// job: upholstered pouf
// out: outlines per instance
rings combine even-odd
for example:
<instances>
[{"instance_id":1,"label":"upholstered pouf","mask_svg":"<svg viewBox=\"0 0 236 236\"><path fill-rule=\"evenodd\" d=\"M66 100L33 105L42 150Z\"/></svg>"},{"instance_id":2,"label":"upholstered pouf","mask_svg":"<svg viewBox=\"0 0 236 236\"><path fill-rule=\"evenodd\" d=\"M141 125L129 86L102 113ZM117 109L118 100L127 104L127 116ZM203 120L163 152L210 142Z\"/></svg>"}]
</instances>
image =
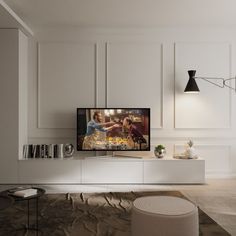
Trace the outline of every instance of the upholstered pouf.
<instances>
[{"instance_id":1,"label":"upholstered pouf","mask_svg":"<svg viewBox=\"0 0 236 236\"><path fill-rule=\"evenodd\" d=\"M146 197L137 198L133 203L132 214L131 226L132 236L198 236L199 234L198 209L194 204L187 200L180 198L176 197L162 196L150 196Z\"/></svg>"}]
</instances>

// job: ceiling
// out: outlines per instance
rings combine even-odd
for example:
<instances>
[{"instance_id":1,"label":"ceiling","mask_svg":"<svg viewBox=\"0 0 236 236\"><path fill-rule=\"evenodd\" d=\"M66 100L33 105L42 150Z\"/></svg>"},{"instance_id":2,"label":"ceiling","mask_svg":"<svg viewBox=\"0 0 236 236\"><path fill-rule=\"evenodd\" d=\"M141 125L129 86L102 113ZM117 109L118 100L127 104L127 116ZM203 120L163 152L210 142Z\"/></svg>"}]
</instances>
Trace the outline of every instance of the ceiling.
<instances>
[{"instance_id":1,"label":"ceiling","mask_svg":"<svg viewBox=\"0 0 236 236\"><path fill-rule=\"evenodd\" d=\"M18 28L22 30L26 35L33 35L33 33L31 29L17 16L7 4L1 0L0 1L0 28Z\"/></svg>"},{"instance_id":2,"label":"ceiling","mask_svg":"<svg viewBox=\"0 0 236 236\"><path fill-rule=\"evenodd\" d=\"M34 30L38 28L65 27L78 27L82 26L101 27L185 27L197 27L206 26L215 27L236 26L236 13L235 15L236 4L236 0L4 0L16 13L22 20Z\"/></svg>"}]
</instances>

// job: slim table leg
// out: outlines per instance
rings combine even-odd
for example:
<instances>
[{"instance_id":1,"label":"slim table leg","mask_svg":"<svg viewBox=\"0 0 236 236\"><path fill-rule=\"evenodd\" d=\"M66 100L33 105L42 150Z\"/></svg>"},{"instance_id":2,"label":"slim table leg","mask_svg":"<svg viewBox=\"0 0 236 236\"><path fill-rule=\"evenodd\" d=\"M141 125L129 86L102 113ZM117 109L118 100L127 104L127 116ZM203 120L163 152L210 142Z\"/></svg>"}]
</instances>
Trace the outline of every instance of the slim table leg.
<instances>
[{"instance_id":1,"label":"slim table leg","mask_svg":"<svg viewBox=\"0 0 236 236\"><path fill-rule=\"evenodd\" d=\"M36 230L37 234L36 232L37 236L38 236L38 198L36 198L36 228L37 232Z\"/></svg>"},{"instance_id":2,"label":"slim table leg","mask_svg":"<svg viewBox=\"0 0 236 236\"><path fill-rule=\"evenodd\" d=\"M27 200L27 206L28 210L27 208L28 215L27 220L28 220L27 225L27 230L29 227L29 220L30 216L29 209L29 200Z\"/></svg>"}]
</instances>

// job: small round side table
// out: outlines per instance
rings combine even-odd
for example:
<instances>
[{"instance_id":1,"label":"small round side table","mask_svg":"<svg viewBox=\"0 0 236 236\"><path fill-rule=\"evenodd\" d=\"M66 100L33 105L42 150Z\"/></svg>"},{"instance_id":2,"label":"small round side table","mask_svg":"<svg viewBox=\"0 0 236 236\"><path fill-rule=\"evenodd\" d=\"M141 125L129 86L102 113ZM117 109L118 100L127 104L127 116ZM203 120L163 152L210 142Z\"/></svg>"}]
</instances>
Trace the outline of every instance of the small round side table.
<instances>
[{"instance_id":1,"label":"small round side table","mask_svg":"<svg viewBox=\"0 0 236 236\"><path fill-rule=\"evenodd\" d=\"M32 187L32 189L36 189L37 190L37 194L27 197L19 197L12 195L10 195L14 200L15 202L26 201L27 201L27 222L26 227L17 230L23 230L30 231L28 230L36 231L36 235L38 236L38 232L40 231L38 225L38 213L39 215L38 204L39 198L45 194L45 190L41 188ZM34 225L30 225L30 200L32 200L35 199L36 212L35 213L36 218L35 223L35 227ZM8 196L9 197L9 193L7 189Z\"/></svg>"}]
</instances>

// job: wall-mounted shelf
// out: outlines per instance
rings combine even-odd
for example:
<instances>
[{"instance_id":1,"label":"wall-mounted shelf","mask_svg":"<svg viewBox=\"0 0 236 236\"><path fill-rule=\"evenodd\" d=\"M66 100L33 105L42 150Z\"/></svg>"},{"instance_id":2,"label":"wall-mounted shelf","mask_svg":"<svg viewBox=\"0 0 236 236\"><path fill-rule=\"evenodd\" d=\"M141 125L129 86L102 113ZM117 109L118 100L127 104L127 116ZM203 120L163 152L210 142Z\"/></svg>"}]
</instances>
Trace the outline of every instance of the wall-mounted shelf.
<instances>
[{"instance_id":1,"label":"wall-mounted shelf","mask_svg":"<svg viewBox=\"0 0 236 236\"><path fill-rule=\"evenodd\" d=\"M181 160L170 158L163 159L147 158L106 157L91 157L87 158L72 158L68 160L61 159L49 160L45 159L27 160L19 162L19 183L59 183L64 184L68 183L85 184L168 184L203 184L205 181L205 162L203 159L191 160Z\"/></svg>"}]
</instances>

